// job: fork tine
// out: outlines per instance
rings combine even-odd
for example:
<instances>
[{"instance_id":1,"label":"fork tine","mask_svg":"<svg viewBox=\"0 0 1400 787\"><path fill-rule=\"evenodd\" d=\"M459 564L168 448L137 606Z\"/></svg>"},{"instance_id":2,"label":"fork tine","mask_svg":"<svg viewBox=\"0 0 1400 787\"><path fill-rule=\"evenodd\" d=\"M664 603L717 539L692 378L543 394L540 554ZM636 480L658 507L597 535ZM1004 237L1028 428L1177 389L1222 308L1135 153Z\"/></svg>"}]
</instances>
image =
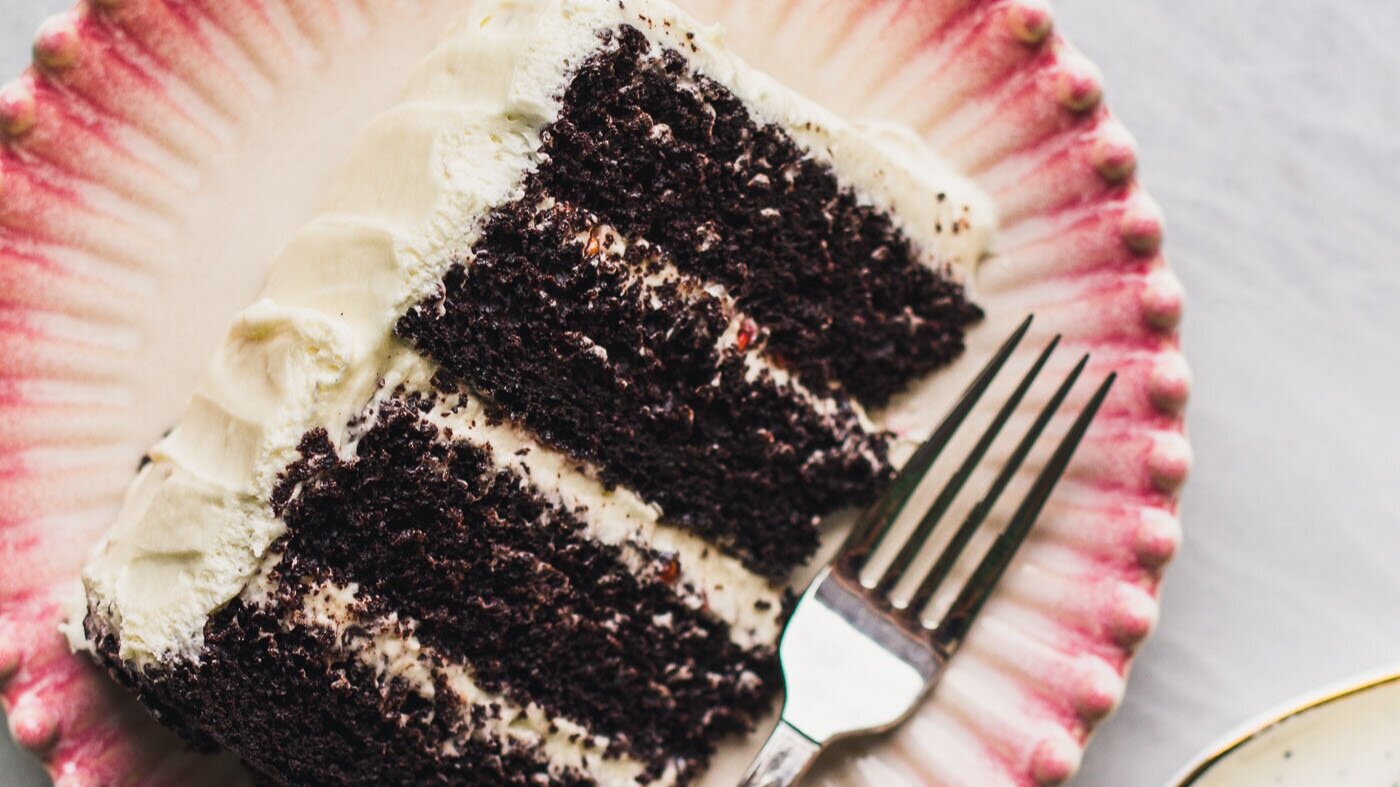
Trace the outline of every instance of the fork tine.
<instances>
[{"instance_id":1,"label":"fork tine","mask_svg":"<svg viewBox=\"0 0 1400 787\"><path fill-rule=\"evenodd\" d=\"M992 382L1028 331L1035 316L1027 317L967 388L954 408L930 436L916 451L878 501L863 512L841 549L837 562L847 570L859 570L865 560L878 546L933 463Z\"/></svg>"},{"instance_id":2,"label":"fork tine","mask_svg":"<svg viewBox=\"0 0 1400 787\"><path fill-rule=\"evenodd\" d=\"M907 608L917 613L921 612L950 572L975 533L983 524L1016 473L1086 367L1089 357L1086 353L1079 361L1044 407L982 498L973 508L911 597Z\"/></svg>"},{"instance_id":3,"label":"fork tine","mask_svg":"<svg viewBox=\"0 0 1400 787\"><path fill-rule=\"evenodd\" d=\"M1116 373L1110 373L1081 413L1036 480L1032 488L1015 512L1007 527L998 537L933 632L934 644L950 657L961 644L972 623L991 594L1043 509L1053 489L1059 481L1116 379Z\"/></svg>"},{"instance_id":4,"label":"fork tine","mask_svg":"<svg viewBox=\"0 0 1400 787\"><path fill-rule=\"evenodd\" d=\"M929 538L968 479L980 463L1006 423L1016 410L1060 342L1061 337L1057 335L1047 346L1000 409L968 455L940 492L876 584L876 590L882 595L888 596L918 556Z\"/></svg>"}]
</instances>

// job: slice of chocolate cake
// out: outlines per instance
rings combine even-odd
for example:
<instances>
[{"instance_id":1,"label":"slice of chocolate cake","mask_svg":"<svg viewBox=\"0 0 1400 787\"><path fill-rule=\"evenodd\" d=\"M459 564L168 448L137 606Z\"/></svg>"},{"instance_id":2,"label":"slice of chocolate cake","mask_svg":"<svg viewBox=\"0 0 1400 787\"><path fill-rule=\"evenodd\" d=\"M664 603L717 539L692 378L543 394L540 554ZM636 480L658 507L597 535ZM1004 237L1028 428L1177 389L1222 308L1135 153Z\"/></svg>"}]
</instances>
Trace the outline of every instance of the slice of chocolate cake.
<instances>
[{"instance_id":1,"label":"slice of chocolate cake","mask_svg":"<svg viewBox=\"0 0 1400 787\"><path fill-rule=\"evenodd\" d=\"M723 737L747 729L781 687L774 656L790 574L815 552L821 517L870 500L891 470L878 408L961 353L964 328L981 315L964 293L964 273L982 254L990 221L976 192L896 130L852 127L732 59L718 38L661 1L542 0L499 4L470 18L428 57L404 101L370 128L322 215L299 234L275 265L264 299L240 315L178 428L150 452L116 526L86 568L86 646L165 723L199 747L227 746L269 784L675 784L693 779Z\"/></svg>"}]
</instances>

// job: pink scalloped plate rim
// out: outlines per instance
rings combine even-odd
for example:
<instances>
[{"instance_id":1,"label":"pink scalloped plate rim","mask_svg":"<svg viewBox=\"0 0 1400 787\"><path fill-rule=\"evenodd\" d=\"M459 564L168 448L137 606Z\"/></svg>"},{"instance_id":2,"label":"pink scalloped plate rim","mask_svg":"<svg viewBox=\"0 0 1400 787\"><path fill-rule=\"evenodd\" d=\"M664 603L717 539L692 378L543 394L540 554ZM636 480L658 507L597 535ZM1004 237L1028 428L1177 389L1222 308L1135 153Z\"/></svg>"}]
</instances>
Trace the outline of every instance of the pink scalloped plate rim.
<instances>
[{"instance_id":1,"label":"pink scalloped plate rim","mask_svg":"<svg viewBox=\"0 0 1400 787\"><path fill-rule=\"evenodd\" d=\"M451 19L471 6L461 0L89 0L43 26L34 46L34 66L0 91L0 556L0 693L16 741L40 756L59 785L239 784L247 780L233 760L191 753L67 646L57 630L86 553L112 519L143 449L178 417L195 378L233 313L254 298L275 248L310 215L357 128L392 101L410 67ZM1156 623L1158 583L1180 540L1176 500L1192 461L1182 419L1191 379L1178 344L1183 291L1161 255L1161 214L1136 181L1133 139L1104 107L1096 69L1054 32L1049 9L1036 0L686 0L696 17L724 24L730 44L752 63L844 115L907 123L994 198L1000 222L994 255L978 270L974 288L990 316L970 337L964 373L1027 311L1036 311L1036 338L1062 333L1067 347L1093 354L1090 373L1120 372L1120 381L1051 506L932 700L900 730L823 761L812 781L824 785L1031 785L1061 783L1074 773L1093 729L1120 701L1132 653ZM899 414L891 426L916 432L927 414ZM716 768L727 774L748 752L736 745Z\"/></svg>"}]
</instances>

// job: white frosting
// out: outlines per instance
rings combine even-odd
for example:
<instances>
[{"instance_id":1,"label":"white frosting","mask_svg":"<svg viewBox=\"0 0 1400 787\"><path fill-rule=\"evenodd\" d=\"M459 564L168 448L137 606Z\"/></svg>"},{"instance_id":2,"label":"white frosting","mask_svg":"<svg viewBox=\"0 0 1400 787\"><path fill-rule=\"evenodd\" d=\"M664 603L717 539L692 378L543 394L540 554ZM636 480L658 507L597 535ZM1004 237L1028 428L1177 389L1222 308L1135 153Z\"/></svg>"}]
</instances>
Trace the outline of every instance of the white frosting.
<instances>
[{"instance_id":1,"label":"white frosting","mask_svg":"<svg viewBox=\"0 0 1400 787\"><path fill-rule=\"evenodd\" d=\"M257 568L269 545L285 531L266 505L277 473L294 457L295 447L318 404L319 392L337 386L351 357L351 340L345 326L318 313L261 301L240 315L198 389L183 422L151 451L149 461L129 490L119 518L83 573L86 590L94 608L122 638L122 656L143 663L165 654L192 655L199 645L200 630L209 614L236 595Z\"/></svg>"},{"instance_id":2,"label":"white frosting","mask_svg":"<svg viewBox=\"0 0 1400 787\"><path fill-rule=\"evenodd\" d=\"M405 310L434 289L448 265L472 243L480 216L520 193L521 175L536 164L540 130L558 114L557 100L573 67L599 47L598 31L633 24L660 45L681 50L698 71L730 88L761 120L785 127L814 156L832 162L845 184L896 216L902 228L939 264L971 265L985 252L993 222L983 195L934 159L911 135L884 128L861 131L741 64L726 52L719 31L701 28L668 3L657 0L507 0L462 22L423 63L400 105L373 122L358 145L321 214L290 243L275 262L264 299L240 315L202 382L183 423L151 452L151 462L136 479L118 521L83 572L90 607L121 639L120 657L139 667L166 659L197 659L209 614L257 583L269 561L268 548L286 529L269 511L268 496L306 431L325 427L342 454L354 444L348 421L373 401L382 380L420 381L429 370L392 337L392 327ZM772 642L778 633L772 615L755 612L753 601L773 599L775 593L735 561L706 551L699 540L660 521L655 510L625 490L609 493L551 452L536 448L522 458L505 448L524 439L509 428L461 422L468 414L433 415L462 433L499 445L497 460L519 464L543 491L571 505L587 505L590 533L601 541L674 551L681 557L683 575L745 643Z\"/></svg>"}]
</instances>

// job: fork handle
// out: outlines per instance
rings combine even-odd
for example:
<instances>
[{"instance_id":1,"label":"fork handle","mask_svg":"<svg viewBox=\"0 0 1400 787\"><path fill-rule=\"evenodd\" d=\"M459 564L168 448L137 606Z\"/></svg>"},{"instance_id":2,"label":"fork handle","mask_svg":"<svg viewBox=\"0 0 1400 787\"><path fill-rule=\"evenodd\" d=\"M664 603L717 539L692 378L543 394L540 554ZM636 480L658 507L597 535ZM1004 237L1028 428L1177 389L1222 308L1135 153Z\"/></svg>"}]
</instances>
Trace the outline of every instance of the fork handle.
<instances>
[{"instance_id":1,"label":"fork handle","mask_svg":"<svg viewBox=\"0 0 1400 787\"><path fill-rule=\"evenodd\" d=\"M781 720L750 766L739 787L791 787L802 777L820 752L822 747L802 733L785 720Z\"/></svg>"}]
</instances>

